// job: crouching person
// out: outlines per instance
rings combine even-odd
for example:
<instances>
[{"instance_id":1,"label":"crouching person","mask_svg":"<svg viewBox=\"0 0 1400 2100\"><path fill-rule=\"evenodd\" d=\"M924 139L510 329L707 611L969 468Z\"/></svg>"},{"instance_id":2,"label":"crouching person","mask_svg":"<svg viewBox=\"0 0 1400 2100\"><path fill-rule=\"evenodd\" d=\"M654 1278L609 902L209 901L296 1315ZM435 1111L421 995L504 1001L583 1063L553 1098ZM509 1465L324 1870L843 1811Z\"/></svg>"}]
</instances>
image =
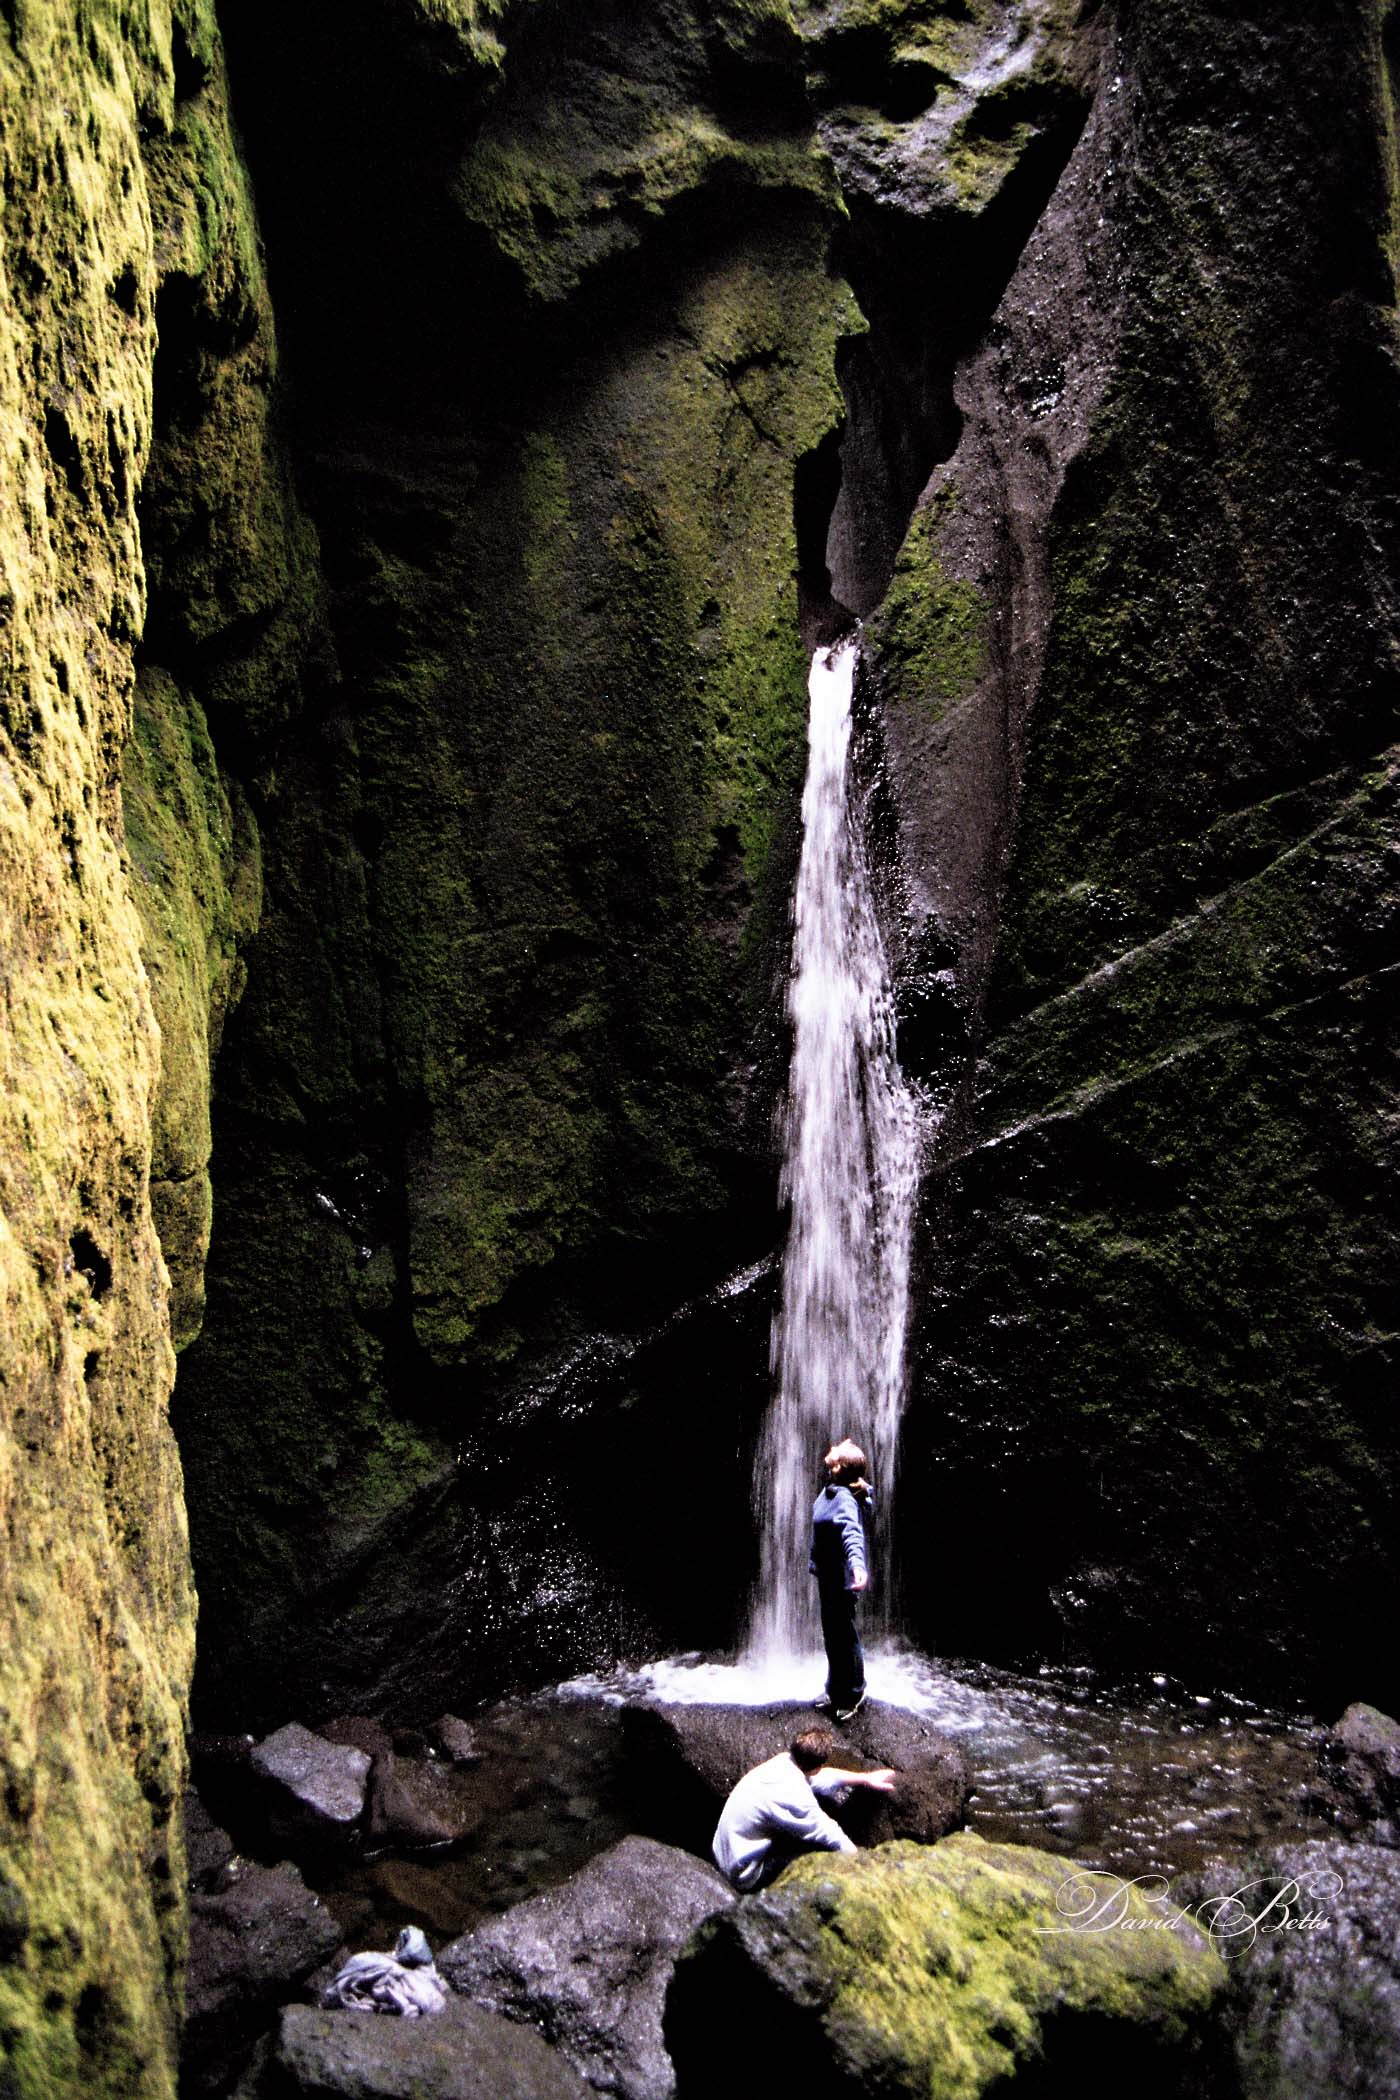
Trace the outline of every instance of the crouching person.
<instances>
[{"instance_id":1,"label":"crouching person","mask_svg":"<svg viewBox=\"0 0 1400 2100\"><path fill-rule=\"evenodd\" d=\"M884 1792L892 1792L897 1775L890 1767L865 1773L832 1767L827 1762L836 1741L830 1729L818 1727L798 1733L789 1748L746 1773L727 1797L711 1847L716 1863L735 1889L749 1892L772 1880L785 1864L806 1850L819 1849L850 1853L859 1849L820 1804L818 1796L840 1802L851 1787L865 1787Z\"/></svg>"}]
</instances>

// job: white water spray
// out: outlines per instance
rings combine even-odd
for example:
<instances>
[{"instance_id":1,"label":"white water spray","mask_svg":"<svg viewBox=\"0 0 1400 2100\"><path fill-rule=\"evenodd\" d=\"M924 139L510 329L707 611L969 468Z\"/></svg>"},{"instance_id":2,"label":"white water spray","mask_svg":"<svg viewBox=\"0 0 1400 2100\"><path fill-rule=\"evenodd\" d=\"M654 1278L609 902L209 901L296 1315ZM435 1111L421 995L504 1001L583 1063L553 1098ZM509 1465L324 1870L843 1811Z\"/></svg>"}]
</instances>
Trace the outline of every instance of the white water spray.
<instances>
[{"instance_id":1,"label":"white water spray","mask_svg":"<svg viewBox=\"0 0 1400 2100\"><path fill-rule=\"evenodd\" d=\"M858 646L853 639L814 656L810 675L809 760L802 807L804 833L795 895L793 952L787 1004L793 1027L793 1051L785 1113L781 1197L791 1205L791 1223L770 1353L777 1391L760 1442L754 1503L761 1533L761 1570L746 1658L771 1672L821 1649L815 1584L808 1573L810 1514L824 1448L837 1437L852 1435L868 1453L881 1516L874 1577L888 1576L888 1515L903 1389L912 1218L918 1161L918 1115L896 1061L894 1019L885 955L872 902L863 842L849 802L851 710ZM881 1591L874 1588L865 1616L870 1631L882 1631Z\"/></svg>"}]
</instances>

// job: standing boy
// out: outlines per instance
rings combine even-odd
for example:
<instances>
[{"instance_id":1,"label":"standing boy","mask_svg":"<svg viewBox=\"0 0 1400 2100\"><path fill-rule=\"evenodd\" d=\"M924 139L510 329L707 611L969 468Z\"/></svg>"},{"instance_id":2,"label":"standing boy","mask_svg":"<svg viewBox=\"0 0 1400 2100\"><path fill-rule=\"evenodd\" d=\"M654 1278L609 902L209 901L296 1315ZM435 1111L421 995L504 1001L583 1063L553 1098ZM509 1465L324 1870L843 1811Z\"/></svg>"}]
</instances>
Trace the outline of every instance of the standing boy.
<instances>
[{"instance_id":1,"label":"standing boy","mask_svg":"<svg viewBox=\"0 0 1400 2100\"><path fill-rule=\"evenodd\" d=\"M852 1440L845 1438L832 1445L823 1458L827 1481L814 1501L810 1569L817 1578L822 1628L828 1663L826 1702L837 1722L851 1720L866 1698L864 1660L856 1622L857 1599L868 1580L864 1517L871 1505L872 1491L864 1475L867 1457Z\"/></svg>"}]
</instances>

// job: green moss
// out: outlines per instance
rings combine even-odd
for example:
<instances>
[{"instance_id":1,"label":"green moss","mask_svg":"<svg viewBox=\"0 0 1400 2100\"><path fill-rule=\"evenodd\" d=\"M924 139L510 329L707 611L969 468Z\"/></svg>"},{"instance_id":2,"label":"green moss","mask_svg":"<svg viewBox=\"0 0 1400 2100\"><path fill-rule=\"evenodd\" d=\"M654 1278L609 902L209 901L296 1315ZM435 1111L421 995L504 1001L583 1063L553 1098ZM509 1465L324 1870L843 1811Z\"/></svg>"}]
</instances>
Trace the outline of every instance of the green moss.
<instances>
[{"instance_id":1,"label":"green moss","mask_svg":"<svg viewBox=\"0 0 1400 2100\"><path fill-rule=\"evenodd\" d=\"M773 1978L786 2002L821 2024L823 2048L844 2088L975 2100L1026 2070L1054 2069L1058 2047L1073 2051L1076 2020L1115 2034L1121 2061L1155 2065L1177 2051L1184 2075L1227 1979L1224 1963L1190 1927L1174 1934L1136 1888L1123 1888L1114 1930L1070 1931L1059 1899L1077 1870L1065 1859L961 1833L929 1848L901 1842L852 1856L808 1855L786 1871L776 1886L707 1926L690 1960L702 1976L708 1948L737 1947L759 1977Z\"/></svg>"},{"instance_id":2,"label":"green moss","mask_svg":"<svg viewBox=\"0 0 1400 2100\"><path fill-rule=\"evenodd\" d=\"M836 207L836 192L829 164L808 131L788 120L762 126L725 123L724 96L705 83L718 48L731 68L755 52L768 63L785 58L797 83L800 51L785 6L732 5L716 10L673 9L665 16L628 23L629 49L610 52L611 27L590 44L561 29L559 20L515 23L505 81L453 186L460 210L518 270L530 297L552 303L566 300L596 266L651 239L661 218L711 191L731 198L784 190ZM568 67L569 96L535 88L540 62Z\"/></svg>"},{"instance_id":3,"label":"green moss","mask_svg":"<svg viewBox=\"0 0 1400 2100\"><path fill-rule=\"evenodd\" d=\"M1039 136L1043 125L1030 119L1011 124L1004 134L989 135L980 128L986 115L979 105L977 128L967 125L955 127L942 160L943 170L962 207L978 212L994 199L1008 175L1017 167L1029 145Z\"/></svg>"},{"instance_id":4,"label":"green moss","mask_svg":"<svg viewBox=\"0 0 1400 2100\"><path fill-rule=\"evenodd\" d=\"M517 266L532 296L551 302L567 298L589 269L622 251L638 246L650 221L661 217L675 202L708 188L736 192L758 188L789 189L835 203L829 164L806 138L751 141L736 136L705 111L659 107L653 84L619 75L585 75L592 97L571 108L564 123L558 111L533 112L529 130L516 130L504 118L477 143L457 182L454 196L464 215L488 234L494 246Z\"/></svg>"},{"instance_id":5,"label":"green moss","mask_svg":"<svg viewBox=\"0 0 1400 2100\"><path fill-rule=\"evenodd\" d=\"M988 603L973 584L949 575L938 552L942 530L958 499L954 484L944 484L929 503L916 510L897 559L889 588L871 624L871 640L883 663L891 668L899 690L909 702L930 707L936 717L969 693L981 678L987 665Z\"/></svg>"},{"instance_id":6,"label":"green moss","mask_svg":"<svg viewBox=\"0 0 1400 2100\"><path fill-rule=\"evenodd\" d=\"M501 72L505 63L506 45L502 36L511 0L414 0L415 13L428 25L440 25L452 31L458 45L488 78Z\"/></svg>"},{"instance_id":7,"label":"green moss","mask_svg":"<svg viewBox=\"0 0 1400 2100\"><path fill-rule=\"evenodd\" d=\"M184 1347L200 1329L211 1207L209 1182L211 1069L228 1008L242 990L241 950L257 925L261 901L261 861L256 827L241 797L220 775L200 702L163 673L150 668L138 682L131 734L124 757L123 810L133 887L145 926L144 952L162 1043L161 1083L154 1110L151 1177L153 1206L172 1283L171 1329L177 1348Z\"/></svg>"}]
</instances>

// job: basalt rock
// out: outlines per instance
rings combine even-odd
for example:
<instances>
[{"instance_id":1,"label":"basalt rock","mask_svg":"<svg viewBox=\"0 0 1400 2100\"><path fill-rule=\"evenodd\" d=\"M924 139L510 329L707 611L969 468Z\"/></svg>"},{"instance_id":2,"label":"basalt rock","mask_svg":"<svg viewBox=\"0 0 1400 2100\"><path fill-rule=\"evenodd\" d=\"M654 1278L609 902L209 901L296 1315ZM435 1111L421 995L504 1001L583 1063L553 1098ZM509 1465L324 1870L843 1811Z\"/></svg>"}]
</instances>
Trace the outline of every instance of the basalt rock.
<instances>
[{"instance_id":1,"label":"basalt rock","mask_svg":"<svg viewBox=\"0 0 1400 2100\"><path fill-rule=\"evenodd\" d=\"M1040 2096L1115 2083L1154 2100L1230 2093L1229 2066L1212 2014L1226 1987L1226 1966L1194 1929L1056 1933L1068 1862L1028 1848L992 1845L965 1832L931 1847L891 1844L872 1854L809 1856L790 1865L771 1888L739 1902L705 1926L677 1965L664 2021L682 2100L714 2091L733 2075L736 2035L743 2034L743 2074L757 2091L773 2085L820 2099L873 2092L967 2099L1015 2087ZM1124 1913L1146 1927L1152 1917L1137 1890L1130 1890Z\"/></svg>"},{"instance_id":2,"label":"basalt rock","mask_svg":"<svg viewBox=\"0 0 1400 2100\"><path fill-rule=\"evenodd\" d=\"M676 2083L662 2037L662 2010L676 1955L701 1923L736 1900L719 1873L682 1853L643 1837L630 1837L600 1855L559 1887L522 1903L457 1940L437 1957L442 1975L476 2003L535 2026L565 2055L595 2091L627 2100L668 2100Z\"/></svg>"},{"instance_id":3,"label":"basalt rock","mask_svg":"<svg viewBox=\"0 0 1400 2100\"><path fill-rule=\"evenodd\" d=\"M430 1728L429 1737L432 1748L449 1763L458 1767L471 1767L480 1762L482 1754L476 1735L470 1724L450 1714L443 1714Z\"/></svg>"},{"instance_id":4,"label":"basalt rock","mask_svg":"<svg viewBox=\"0 0 1400 2100\"><path fill-rule=\"evenodd\" d=\"M427 1760L390 1755L376 1759L372 1780L367 1834L371 1843L410 1849L458 1844L479 1828L484 1813L470 1776Z\"/></svg>"},{"instance_id":5,"label":"basalt rock","mask_svg":"<svg viewBox=\"0 0 1400 2100\"><path fill-rule=\"evenodd\" d=\"M342 1946L342 1931L335 1917L306 1886L297 1867L287 1862L271 1867L239 1859L225 1863L213 1888L194 1890L190 1906L190 1946L182 2056L182 2086L199 2095L225 2093L259 2037L272 2025L275 2014Z\"/></svg>"},{"instance_id":6,"label":"basalt rock","mask_svg":"<svg viewBox=\"0 0 1400 2100\"><path fill-rule=\"evenodd\" d=\"M743 1461L727 1467L713 1502L721 1581L668 1553L664 1490L617 1522L615 1482L631 1466L678 1491L716 1439L738 1449L764 1396L765 1285L734 1287L769 1254L774 1222L771 1105L784 1054L771 989L783 966L806 713L794 477L841 417L835 349L862 322L829 256L840 200L805 101L802 41L782 0L507 7L471 36L442 9L256 5L230 12L231 65L286 321L299 487L320 534L333 641L313 710L255 745L264 903L243 998L224 1030L218 1111L221 1214L203 1334L183 1361L179 1414L204 1620L204 1718L231 1716L271 1679L300 1709L356 1704L424 1721L471 1690L567 1672L661 1640L728 1638L750 1551Z\"/></svg>"},{"instance_id":7,"label":"basalt rock","mask_svg":"<svg viewBox=\"0 0 1400 2100\"><path fill-rule=\"evenodd\" d=\"M1175 1892L1191 1903L1227 1959L1231 1987L1222 2012L1233 2039L1242 2100L1361 2100L1394 2089L1400 2057L1400 1864L1394 1851L1360 1843L1314 1840L1222 1862Z\"/></svg>"},{"instance_id":8,"label":"basalt rock","mask_svg":"<svg viewBox=\"0 0 1400 2100\"><path fill-rule=\"evenodd\" d=\"M1400 1724L1374 1708L1358 1702L1348 1707L1342 1718L1323 1740L1320 1756L1324 1778L1323 1808L1344 1832L1362 1837L1367 1843L1400 1847Z\"/></svg>"},{"instance_id":9,"label":"basalt rock","mask_svg":"<svg viewBox=\"0 0 1400 2100\"><path fill-rule=\"evenodd\" d=\"M255 823L210 746L209 712L262 688L280 634L285 662L299 654L292 574L305 543L267 425L274 345L249 192L233 140L220 42L210 1L96 3L89 9L12 9L0 40L6 206L0 390L0 630L0 884L5 1000L0 1098L0 1448L0 1525L9 1544L0 1610L0 1827L13 1955L0 1978L6 2081L15 2093L171 2094L184 1940L178 1819L195 1614L179 1463L167 1416L177 1342L198 1326L209 1217L209 1058L240 983L238 955L259 909Z\"/></svg>"},{"instance_id":10,"label":"basalt rock","mask_svg":"<svg viewBox=\"0 0 1400 2100\"><path fill-rule=\"evenodd\" d=\"M459 2000L436 2017L408 2020L359 2012L325 2012L295 2005L283 2011L278 2036L259 2094L265 2100L467 2100L586 2100L590 2090L561 2056L530 2030Z\"/></svg>"},{"instance_id":11,"label":"basalt rock","mask_svg":"<svg viewBox=\"0 0 1400 2100\"><path fill-rule=\"evenodd\" d=\"M183 1800L183 1829L188 1882L192 1890L212 1890L220 1885L238 1853L233 1838L215 1822L192 1784L186 1791Z\"/></svg>"},{"instance_id":12,"label":"basalt rock","mask_svg":"<svg viewBox=\"0 0 1400 2100\"><path fill-rule=\"evenodd\" d=\"M648 1703L631 1704L624 1712L624 1738L637 1795L656 1832L707 1856L718 1815L728 1793L746 1771L786 1748L801 1730L829 1723L818 1709L784 1705L762 1708ZM890 1765L900 1774L892 1795L858 1789L830 1811L860 1844L873 1845L897 1838L929 1843L961 1825L972 1781L964 1752L915 1713L869 1700L853 1721L836 1730L831 1764L863 1771Z\"/></svg>"},{"instance_id":13,"label":"basalt rock","mask_svg":"<svg viewBox=\"0 0 1400 2100\"><path fill-rule=\"evenodd\" d=\"M289 1723L253 1748L248 1763L259 1784L274 1843L312 1849L351 1844L359 1834L366 1811L371 1758L359 1749L330 1742L297 1723Z\"/></svg>"}]
</instances>

